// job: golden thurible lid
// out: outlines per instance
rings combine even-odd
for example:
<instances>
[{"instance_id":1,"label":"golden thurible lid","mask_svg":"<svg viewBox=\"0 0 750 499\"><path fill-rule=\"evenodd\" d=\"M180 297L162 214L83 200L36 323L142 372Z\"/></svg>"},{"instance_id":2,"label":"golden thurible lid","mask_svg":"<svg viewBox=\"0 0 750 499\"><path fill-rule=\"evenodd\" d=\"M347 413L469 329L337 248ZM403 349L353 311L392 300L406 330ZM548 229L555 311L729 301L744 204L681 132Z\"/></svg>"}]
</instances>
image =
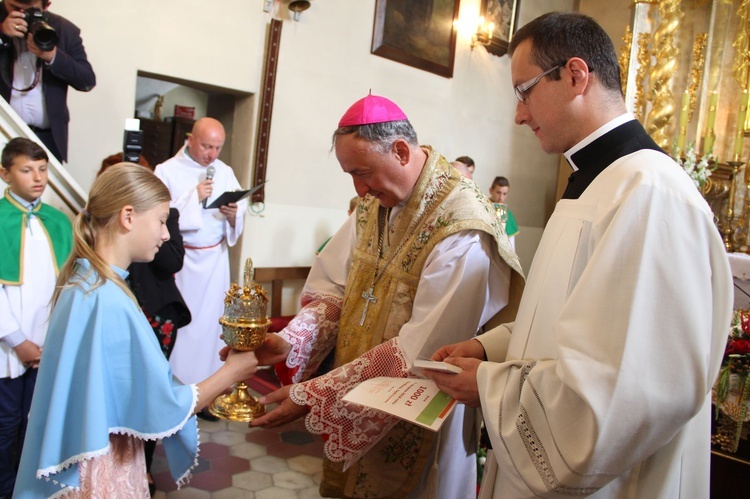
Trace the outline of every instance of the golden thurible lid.
<instances>
[{"instance_id":1,"label":"golden thurible lid","mask_svg":"<svg viewBox=\"0 0 750 499\"><path fill-rule=\"evenodd\" d=\"M270 323L267 313L268 303L268 298L264 288L254 281L254 270L252 261L249 257L245 262L244 277L244 286L240 287L237 283L232 283L225 296L224 303L224 315L218 320L222 327L225 342L234 348L240 350L253 350L261 344L265 333Z\"/></svg>"}]
</instances>

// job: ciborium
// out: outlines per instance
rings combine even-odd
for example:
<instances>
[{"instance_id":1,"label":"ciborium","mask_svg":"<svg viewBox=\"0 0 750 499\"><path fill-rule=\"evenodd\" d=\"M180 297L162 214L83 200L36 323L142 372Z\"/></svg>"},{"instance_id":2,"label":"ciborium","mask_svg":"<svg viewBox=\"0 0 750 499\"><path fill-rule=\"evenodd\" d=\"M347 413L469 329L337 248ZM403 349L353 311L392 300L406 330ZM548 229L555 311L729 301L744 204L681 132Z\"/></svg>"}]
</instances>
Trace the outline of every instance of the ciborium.
<instances>
[{"instance_id":1,"label":"ciborium","mask_svg":"<svg viewBox=\"0 0 750 499\"><path fill-rule=\"evenodd\" d=\"M508 212L507 205L503 203L493 203L495 208L496 214L504 230L506 226L508 217Z\"/></svg>"},{"instance_id":2,"label":"ciborium","mask_svg":"<svg viewBox=\"0 0 750 499\"><path fill-rule=\"evenodd\" d=\"M236 350L243 351L257 350L263 343L268 328L271 322L267 315L268 299L264 289L254 281L254 272L252 261L249 257L245 262L244 275L244 286L240 287L237 283L232 283L224 299L225 308L224 315L218 320L222 327L223 338L227 345ZM247 384L241 381L235 384L231 393L217 397L209 407L209 411L217 417L233 421L249 422L266 413L265 407L249 392Z\"/></svg>"}]
</instances>

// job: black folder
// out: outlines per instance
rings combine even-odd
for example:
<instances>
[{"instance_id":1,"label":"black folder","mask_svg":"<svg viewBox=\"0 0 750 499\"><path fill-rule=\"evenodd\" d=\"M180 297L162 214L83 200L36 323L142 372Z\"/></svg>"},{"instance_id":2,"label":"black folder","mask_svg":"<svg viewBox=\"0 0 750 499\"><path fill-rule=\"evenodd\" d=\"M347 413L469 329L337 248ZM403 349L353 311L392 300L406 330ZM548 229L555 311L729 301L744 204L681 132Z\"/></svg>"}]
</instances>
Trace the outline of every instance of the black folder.
<instances>
[{"instance_id":1,"label":"black folder","mask_svg":"<svg viewBox=\"0 0 750 499\"><path fill-rule=\"evenodd\" d=\"M204 208L206 209L212 209L219 208L230 203L235 203L244 198L252 194L265 185L266 181L250 189L244 190L227 191L222 194L209 205Z\"/></svg>"}]
</instances>

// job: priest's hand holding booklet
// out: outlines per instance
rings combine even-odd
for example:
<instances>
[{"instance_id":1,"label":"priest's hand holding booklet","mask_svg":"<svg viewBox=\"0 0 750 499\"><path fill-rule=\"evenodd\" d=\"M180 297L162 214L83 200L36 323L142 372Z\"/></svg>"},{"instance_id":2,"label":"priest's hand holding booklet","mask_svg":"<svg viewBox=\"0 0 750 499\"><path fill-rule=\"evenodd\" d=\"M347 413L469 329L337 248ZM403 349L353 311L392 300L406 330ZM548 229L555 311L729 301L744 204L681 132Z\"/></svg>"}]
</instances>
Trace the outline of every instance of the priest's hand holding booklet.
<instances>
[{"instance_id":1,"label":"priest's hand holding booklet","mask_svg":"<svg viewBox=\"0 0 750 499\"><path fill-rule=\"evenodd\" d=\"M473 408L481 406L477 383L477 370L482 361L486 360L484 347L477 339L473 338L463 342L451 344L440 348L431 358L435 361L441 361L460 368L462 371L456 374L448 374L434 370L423 370L424 375L436 383L439 389L446 393L457 401Z\"/></svg>"},{"instance_id":2,"label":"priest's hand holding booklet","mask_svg":"<svg viewBox=\"0 0 750 499\"><path fill-rule=\"evenodd\" d=\"M417 359L414 363L414 367L422 369L426 369L446 373L450 373L457 374L463 372L462 368L455 365L444 362L425 359Z\"/></svg>"}]
</instances>

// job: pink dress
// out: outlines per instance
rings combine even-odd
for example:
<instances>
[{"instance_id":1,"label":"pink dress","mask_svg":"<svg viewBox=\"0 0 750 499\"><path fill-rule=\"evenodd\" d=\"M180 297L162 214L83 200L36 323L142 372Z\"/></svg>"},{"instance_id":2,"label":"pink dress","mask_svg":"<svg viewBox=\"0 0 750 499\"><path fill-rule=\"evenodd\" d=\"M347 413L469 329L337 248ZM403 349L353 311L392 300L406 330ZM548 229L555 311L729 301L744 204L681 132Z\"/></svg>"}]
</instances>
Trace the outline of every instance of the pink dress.
<instances>
[{"instance_id":1,"label":"pink dress","mask_svg":"<svg viewBox=\"0 0 750 499\"><path fill-rule=\"evenodd\" d=\"M64 495L64 499L78 499L101 498L113 499L150 498L147 480L145 458L142 440L130 435L110 434L110 452L79 463L80 490L74 491Z\"/></svg>"}]
</instances>

